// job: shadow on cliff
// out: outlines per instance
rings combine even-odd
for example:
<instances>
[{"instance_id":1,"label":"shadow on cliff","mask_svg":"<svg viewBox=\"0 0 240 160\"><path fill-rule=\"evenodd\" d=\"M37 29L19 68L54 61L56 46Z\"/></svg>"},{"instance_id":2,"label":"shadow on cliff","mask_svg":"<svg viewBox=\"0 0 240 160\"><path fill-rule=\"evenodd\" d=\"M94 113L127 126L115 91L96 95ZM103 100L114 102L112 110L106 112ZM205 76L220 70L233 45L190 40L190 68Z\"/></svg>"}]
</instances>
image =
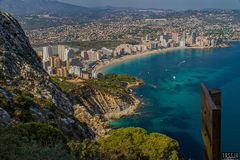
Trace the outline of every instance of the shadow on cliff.
<instances>
[{"instance_id":1,"label":"shadow on cliff","mask_svg":"<svg viewBox=\"0 0 240 160\"><path fill-rule=\"evenodd\" d=\"M203 150L203 145L196 141L190 134L183 132L163 132L163 133L172 138L178 141L182 152L183 152L186 158L186 159L197 160L202 160Z\"/></svg>"}]
</instances>

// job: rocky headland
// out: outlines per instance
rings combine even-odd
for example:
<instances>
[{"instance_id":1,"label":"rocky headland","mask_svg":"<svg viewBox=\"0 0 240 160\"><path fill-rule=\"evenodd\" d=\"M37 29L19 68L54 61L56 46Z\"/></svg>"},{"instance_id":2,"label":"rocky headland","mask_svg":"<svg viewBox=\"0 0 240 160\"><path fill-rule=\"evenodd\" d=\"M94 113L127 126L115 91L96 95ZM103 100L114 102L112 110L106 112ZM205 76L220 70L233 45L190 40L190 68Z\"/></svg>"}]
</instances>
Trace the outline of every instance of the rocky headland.
<instances>
[{"instance_id":1,"label":"rocky headland","mask_svg":"<svg viewBox=\"0 0 240 160\"><path fill-rule=\"evenodd\" d=\"M135 94L130 88L135 86L144 85L143 81L134 77L125 74L121 75L111 74L104 75L99 79L92 79L75 82L65 77L50 77L43 68L40 59L32 48L24 32L18 22L11 16L8 13L0 12L0 136L0 159L69 159L73 160L80 159L92 160L107 159L177 159L181 156L178 142L166 136L159 133L148 134L144 129L138 128L130 128L115 130L111 131L109 120L113 118L119 118L126 115L134 114L140 102L134 95ZM152 143L156 147L150 147ZM119 148L115 144L122 146Z\"/></svg>"}]
</instances>

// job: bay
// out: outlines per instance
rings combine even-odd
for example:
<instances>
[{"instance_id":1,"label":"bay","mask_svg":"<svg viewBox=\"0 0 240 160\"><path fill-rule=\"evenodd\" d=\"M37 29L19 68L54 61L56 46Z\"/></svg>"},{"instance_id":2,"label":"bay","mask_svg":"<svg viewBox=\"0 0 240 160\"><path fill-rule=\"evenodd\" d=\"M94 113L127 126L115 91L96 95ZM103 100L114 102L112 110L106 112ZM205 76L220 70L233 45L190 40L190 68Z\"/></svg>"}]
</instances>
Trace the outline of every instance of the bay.
<instances>
[{"instance_id":1,"label":"bay","mask_svg":"<svg viewBox=\"0 0 240 160\"><path fill-rule=\"evenodd\" d=\"M240 152L240 128L239 124L240 120L240 84L240 42L232 42L232 46L227 48L209 49L181 49L147 56L129 60L119 64L109 66L101 71L103 73L114 73L121 74L126 73L142 79L146 82L145 86L133 88L139 98L144 100L137 112L144 114L135 115L111 121L111 125L118 125L122 127L128 127L132 126L145 128L149 133L153 132L157 132L165 134L175 139L179 142L181 149L187 158L199 160L202 159L203 142L201 134L200 97L200 83L204 82L208 88L218 88L222 90L222 152Z\"/></svg>"}]
</instances>

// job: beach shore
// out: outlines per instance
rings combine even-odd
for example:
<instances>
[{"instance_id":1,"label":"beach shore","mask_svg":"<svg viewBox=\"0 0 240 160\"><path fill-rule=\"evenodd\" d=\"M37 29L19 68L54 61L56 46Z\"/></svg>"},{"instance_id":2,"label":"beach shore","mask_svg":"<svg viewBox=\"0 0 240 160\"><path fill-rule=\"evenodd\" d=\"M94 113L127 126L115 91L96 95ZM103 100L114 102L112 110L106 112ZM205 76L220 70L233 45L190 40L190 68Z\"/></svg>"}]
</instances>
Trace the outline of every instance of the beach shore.
<instances>
[{"instance_id":1,"label":"beach shore","mask_svg":"<svg viewBox=\"0 0 240 160\"><path fill-rule=\"evenodd\" d=\"M101 72L101 70L111 65L112 65L116 64L121 63L128 60L133 59L144 56L148 56L148 55L164 53L164 52L176 50L183 49L208 49L210 48L200 47L176 47L172 48L168 48L155 50L145 52L132 55L128 55L115 59L114 59L107 63L103 63L96 65L95 70L97 73L100 72Z\"/></svg>"}]
</instances>

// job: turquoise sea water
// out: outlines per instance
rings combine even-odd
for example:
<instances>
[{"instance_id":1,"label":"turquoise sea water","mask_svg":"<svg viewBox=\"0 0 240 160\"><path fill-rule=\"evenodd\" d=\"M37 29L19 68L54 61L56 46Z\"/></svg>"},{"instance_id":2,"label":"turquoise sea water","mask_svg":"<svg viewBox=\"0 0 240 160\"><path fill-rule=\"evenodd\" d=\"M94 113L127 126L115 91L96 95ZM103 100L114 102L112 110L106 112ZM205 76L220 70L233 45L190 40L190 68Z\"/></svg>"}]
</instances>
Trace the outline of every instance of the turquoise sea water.
<instances>
[{"instance_id":1,"label":"turquoise sea water","mask_svg":"<svg viewBox=\"0 0 240 160\"><path fill-rule=\"evenodd\" d=\"M188 158L199 160L202 159L202 153L203 145L200 128L201 124L200 109L200 82L204 82L208 88L218 88L222 90L222 151L240 152L240 82L240 42L232 42L233 47L226 48L201 50L197 49L183 49L142 57L124 62L116 65L110 66L101 71L104 73L115 73L119 74L126 73L141 78L146 82L145 86L134 88L136 95L144 101L137 112L141 112L143 114L126 117L116 120L111 121L111 125L118 125L122 127L141 127L145 129L149 132L158 132L163 133L177 140L180 144L181 149Z\"/></svg>"}]
</instances>

